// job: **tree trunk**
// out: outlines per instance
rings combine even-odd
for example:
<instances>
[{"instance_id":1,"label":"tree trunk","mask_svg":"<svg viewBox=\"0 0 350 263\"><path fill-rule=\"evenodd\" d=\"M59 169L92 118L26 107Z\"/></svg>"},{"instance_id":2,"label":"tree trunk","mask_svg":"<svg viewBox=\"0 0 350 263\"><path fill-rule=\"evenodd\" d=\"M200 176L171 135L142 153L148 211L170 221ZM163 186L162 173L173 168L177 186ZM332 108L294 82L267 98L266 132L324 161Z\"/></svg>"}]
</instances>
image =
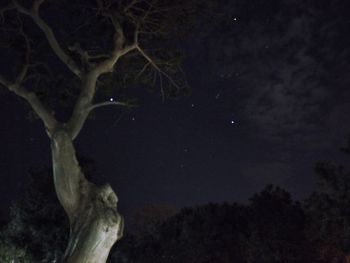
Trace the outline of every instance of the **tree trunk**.
<instances>
[{"instance_id":1,"label":"tree trunk","mask_svg":"<svg viewBox=\"0 0 350 263\"><path fill-rule=\"evenodd\" d=\"M63 263L105 263L111 248L116 241L122 236L123 228L123 219L117 211L117 205L118 199L116 195L108 184L100 187L93 184L86 179L78 163L75 153L74 146L72 140L66 131L63 128L56 131L51 137L51 144L53 163L54 182L57 195L69 218L70 224L70 233L68 246L65 253Z\"/></svg>"}]
</instances>

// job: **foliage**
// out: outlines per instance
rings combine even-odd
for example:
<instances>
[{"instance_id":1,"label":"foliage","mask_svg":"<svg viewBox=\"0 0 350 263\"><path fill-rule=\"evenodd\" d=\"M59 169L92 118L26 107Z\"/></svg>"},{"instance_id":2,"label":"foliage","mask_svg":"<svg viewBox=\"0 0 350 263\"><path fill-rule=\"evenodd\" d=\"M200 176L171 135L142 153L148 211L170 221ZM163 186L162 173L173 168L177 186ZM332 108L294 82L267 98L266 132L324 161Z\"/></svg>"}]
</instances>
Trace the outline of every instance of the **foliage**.
<instances>
[{"instance_id":1,"label":"foliage","mask_svg":"<svg viewBox=\"0 0 350 263\"><path fill-rule=\"evenodd\" d=\"M147 204L140 209L135 212L133 217L132 224L133 232L136 236L140 236L144 235L148 233L152 234L161 223L165 221L170 217L174 215L179 211L173 207L168 205L160 204Z\"/></svg>"},{"instance_id":2,"label":"foliage","mask_svg":"<svg viewBox=\"0 0 350 263\"><path fill-rule=\"evenodd\" d=\"M304 262L313 263L343 262L349 236L347 216L349 204L348 187L348 174L337 166L326 163L321 163L316 166L320 179L320 191L310 196L303 207L297 202L293 201L289 193L278 187L269 185L251 198L249 204L244 205L232 204L214 204L182 209L179 213L172 215L173 211L167 207L150 206L140 211L141 216L136 235L127 233L113 250L108 262L135 263L161 263L165 262L184 263L236 262L257 263L300 263ZM13 204L10 222L2 233L0 248L1 262L6 262L15 255L20 263L56 260L63 253L68 231L68 223L63 211L59 205L52 188L52 176L48 169L31 170L28 186L24 198ZM86 158L83 167L87 175L95 174L94 165Z\"/></svg>"},{"instance_id":3,"label":"foliage","mask_svg":"<svg viewBox=\"0 0 350 263\"><path fill-rule=\"evenodd\" d=\"M347 254L350 254L350 172L345 170L343 166L334 164L333 162L321 162L316 165L315 170L318 177L319 186L317 191L312 194L305 202L305 206L309 219L309 232L310 238L327 246L333 247ZM350 142L349 139L348 147L342 148L343 152L349 156Z\"/></svg>"},{"instance_id":4,"label":"foliage","mask_svg":"<svg viewBox=\"0 0 350 263\"><path fill-rule=\"evenodd\" d=\"M247 237L245 241L245 252L247 262L255 263L300 262L304 262L308 260L312 257L310 250L310 246L304 234L305 226L305 220L304 213L299 203L295 203L291 198L290 194L281 188L269 185L261 192L254 195L248 208L249 228Z\"/></svg>"},{"instance_id":5,"label":"foliage","mask_svg":"<svg viewBox=\"0 0 350 263\"><path fill-rule=\"evenodd\" d=\"M5 242L3 237L0 236L1 237L0 242L0 262L5 263L33 263L33 260L29 253L27 253L27 250L23 248L19 248L13 245L14 244L9 244Z\"/></svg>"},{"instance_id":6,"label":"foliage","mask_svg":"<svg viewBox=\"0 0 350 263\"><path fill-rule=\"evenodd\" d=\"M64 251L65 245L67 241L69 230L67 218L55 195L52 179L52 174L47 168L30 172L30 180L27 186L23 198L12 205L11 210L11 218L5 232L6 237L10 244L16 247L26 248L27 252L37 261L44 260L48 261L61 256Z\"/></svg>"},{"instance_id":7,"label":"foliage","mask_svg":"<svg viewBox=\"0 0 350 263\"><path fill-rule=\"evenodd\" d=\"M316 262L316 257L310 243L305 237L305 217L300 204L293 201L289 193L277 187L269 186L252 198L249 205L227 204L212 204L191 208L186 208L156 227L154 232L136 237L128 236L126 240L120 242L113 254L115 261L139 263L156 262L154 263L177 262L181 263L200 262L206 263L213 262L224 263L228 262L271 263L284 262L288 263L307 262Z\"/></svg>"},{"instance_id":8,"label":"foliage","mask_svg":"<svg viewBox=\"0 0 350 263\"><path fill-rule=\"evenodd\" d=\"M130 262L184 262L229 262L228 259L235 259L235 262L243 262L240 256L238 238L237 234L241 228L244 228L244 220L240 215L243 209L238 205L232 205L224 204L222 205L212 204L207 205L195 208L185 208L178 214L170 218L156 228L154 232L134 239L134 243L132 249L128 248L124 251L122 246L120 254L124 253L124 257L129 258Z\"/></svg>"},{"instance_id":9,"label":"foliage","mask_svg":"<svg viewBox=\"0 0 350 263\"><path fill-rule=\"evenodd\" d=\"M27 256L32 257L33 262L44 260L46 262L59 258L63 255L68 237L69 231L69 226L68 219L56 196L53 182L52 169L32 169L29 173L29 181L23 186L24 190L24 196L19 200L12 204L10 219L7 225L2 232L7 246L12 248ZM89 158L80 157L79 159L86 176L91 179L92 175L96 175L95 163Z\"/></svg>"},{"instance_id":10,"label":"foliage","mask_svg":"<svg viewBox=\"0 0 350 263\"><path fill-rule=\"evenodd\" d=\"M190 262L207 263L213 262L222 263L234 262L265 263L275 263L279 262L292 263L311 262L326 263L327 261L316 261L318 254L305 234L306 224L304 213L300 204L293 201L289 193L280 188L268 185L261 193L255 194L248 205L228 204L211 204L190 208L184 208L178 213L164 220L163 217L157 222L152 219L152 227L139 231L135 235L127 233L113 250L108 262L135 263L161 263L165 262L184 263ZM42 183L33 185L24 198L14 206L11 219L4 237L7 246L11 248L8 253L18 250L16 254L34 258L32 262L43 260L48 261L58 257L63 253L68 231L68 223L62 210L50 189L49 174L45 171L31 173L35 180ZM9 256L3 251L1 257ZM51 253L56 250L56 254Z\"/></svg>"}]
</instances>

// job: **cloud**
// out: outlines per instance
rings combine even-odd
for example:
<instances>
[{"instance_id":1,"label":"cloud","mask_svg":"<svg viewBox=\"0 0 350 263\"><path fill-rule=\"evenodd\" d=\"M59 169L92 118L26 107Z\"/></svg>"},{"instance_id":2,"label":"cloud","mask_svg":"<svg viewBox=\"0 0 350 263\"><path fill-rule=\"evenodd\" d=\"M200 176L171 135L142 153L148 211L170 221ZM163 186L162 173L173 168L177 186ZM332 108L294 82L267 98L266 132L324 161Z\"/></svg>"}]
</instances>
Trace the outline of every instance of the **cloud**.
<instances>
[{"instance_id":1,"label":"cloud","mask_svg":"<svg viewBox=\"0 0 350 263\"><path fill-rule=\"evenodd\" d=\"M219 58L216 70L231 88L224 91L231 94L223 97L240 98L231 100L233 104L239 104L243 117L255 127L255 134L269 141L280 143L288 147L306 149L325 147L327 138L330 136L329 131L338 127L328 119L346 117L334 117L341 111L346 111L348 105L343 105L346 109L336 110L338 106L334 103L347 86L343 83L350 83L349 78L344 75L344 65L349 65L342 62L343 67L339 71L336 61L339 61L339 54L344 54L344 50L332 45L336 34L334 21L323 23L322 13L313 12L318 16L311 15L313 6L297 15L289 15L289 9L294 10L286 5L266 22L253 17L244 22L240 31L232 31L217 44L223 48L214 50ZM330 31L324 31L331 25L334 30ZM341 118L338 122L345 122Z\"/></svg>"}]
</instances>

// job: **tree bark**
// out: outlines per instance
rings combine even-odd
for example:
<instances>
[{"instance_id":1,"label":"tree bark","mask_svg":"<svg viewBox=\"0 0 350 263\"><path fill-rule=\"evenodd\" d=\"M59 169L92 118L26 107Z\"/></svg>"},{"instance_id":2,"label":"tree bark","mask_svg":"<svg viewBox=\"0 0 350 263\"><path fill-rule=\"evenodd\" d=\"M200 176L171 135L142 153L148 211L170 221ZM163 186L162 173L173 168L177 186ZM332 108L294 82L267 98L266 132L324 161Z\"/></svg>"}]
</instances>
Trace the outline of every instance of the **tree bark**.
<instances>
[{"instance_id":1,"label":"tree bark","mask_svg":"<svg viewBox=\"0 0 350 263\"><path fill-rule=\"evenodd\" d=\"M123 218L117 211L117 205L118 199L111 187L107 184L103 186L97 186L87 180L82 171L77 160L72 140L68 132L61 128L54 132L51 137L51 144L53 164L53 169L55 189L59 200L68 215L70 223L70 233L68 246L65 252L63 260L64 263L105 263L111 248L116 241L122 236L123 228Z\"/></svg>"}]
</instances>

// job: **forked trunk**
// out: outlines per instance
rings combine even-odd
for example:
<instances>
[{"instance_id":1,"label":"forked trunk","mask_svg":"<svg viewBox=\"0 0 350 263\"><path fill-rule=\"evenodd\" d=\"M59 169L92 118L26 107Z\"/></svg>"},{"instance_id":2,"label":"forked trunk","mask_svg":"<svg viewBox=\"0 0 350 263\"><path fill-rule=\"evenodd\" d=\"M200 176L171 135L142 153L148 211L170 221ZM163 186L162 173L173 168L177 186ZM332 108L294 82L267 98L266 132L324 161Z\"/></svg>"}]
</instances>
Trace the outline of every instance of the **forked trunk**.
<instances>
[{"instance_id":1,"label":"forked trunk","mask_svg":"<svg viewBox=\"0 0 350 263\"><path fill-rule=\"evenodd\" d=\"M116 241L122 236L123 228L123 219L117 211L117 196L108 184L101 187L96 186L86 179L77 161L74 148L73 143L69 135L62 128L53 134L51 138L51 144L53 163L54 182L57 195L69 218L70 224L70 233L68 246L65 253L63 263L105 263L111 248Z\"/></svg>"}]
</instances>

